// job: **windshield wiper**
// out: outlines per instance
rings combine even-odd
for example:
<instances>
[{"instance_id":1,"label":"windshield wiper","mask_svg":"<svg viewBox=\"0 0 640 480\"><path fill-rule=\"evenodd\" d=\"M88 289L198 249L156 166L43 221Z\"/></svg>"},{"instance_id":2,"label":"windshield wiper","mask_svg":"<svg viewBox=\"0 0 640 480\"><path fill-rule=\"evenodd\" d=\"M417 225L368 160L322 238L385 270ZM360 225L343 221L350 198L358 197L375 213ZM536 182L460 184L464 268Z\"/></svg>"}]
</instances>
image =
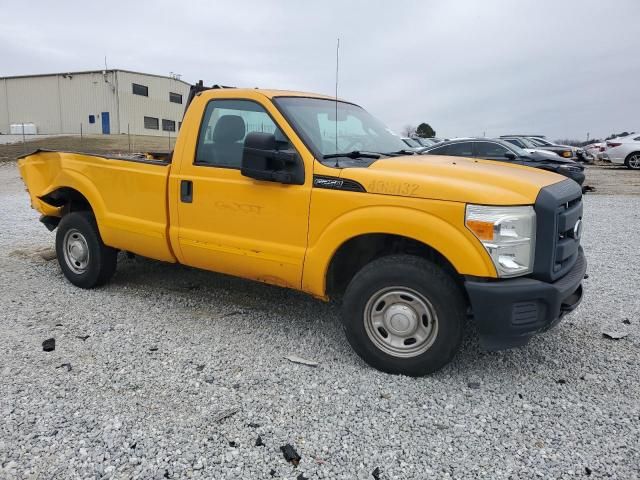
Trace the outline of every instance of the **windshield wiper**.
<instances>
[{"instance_id":1,"label":"windshield wiper","mask_svg":"<svg viewBox=\"0 0 640 480\"><path fill-rule=\"evenodd\" d=\"M383 155L391 156L406 155L413 155L417 152L410 150L402 149L400 150L391 152L383 153Z\"/></svg>"},{"instance_id":2,"label":"windshield wiper","mask_svg":"<svg viewBox=\"0 0 640 480\"><path fill-rule=\"evenodd\" d=\"M340 158L352 158L350 159L364 158L379 159L381 154L369 152L354 151L350 151L352 152L339 153L323 155L323 159Z\"/></svg>"}]
</instances>

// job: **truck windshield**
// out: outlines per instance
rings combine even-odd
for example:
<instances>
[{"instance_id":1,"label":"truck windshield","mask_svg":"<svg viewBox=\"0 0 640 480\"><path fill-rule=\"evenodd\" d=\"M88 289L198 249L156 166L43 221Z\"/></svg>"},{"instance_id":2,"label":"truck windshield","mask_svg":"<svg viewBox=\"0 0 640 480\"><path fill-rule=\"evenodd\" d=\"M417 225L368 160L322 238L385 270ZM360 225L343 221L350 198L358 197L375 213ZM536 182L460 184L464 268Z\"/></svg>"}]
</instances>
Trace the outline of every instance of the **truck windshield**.
<instances>
[{"instance_id":1,"label":"truck windshield","mask_svg":"<svg viewBox=\"0 0 640 480\"><path fill-rule=\"evenodd\" d=\"M293 125L296 131L313 151L317 158L322 158L327 155L333 156L337 154L353 155L354 152L378 153L383 154L401 151L407 148L405 143L387 127L359 106L352 104L338 101L336 115L336 100L301 97L279 97L274 99L275 103Z\"/></svg>"}]
</instances>

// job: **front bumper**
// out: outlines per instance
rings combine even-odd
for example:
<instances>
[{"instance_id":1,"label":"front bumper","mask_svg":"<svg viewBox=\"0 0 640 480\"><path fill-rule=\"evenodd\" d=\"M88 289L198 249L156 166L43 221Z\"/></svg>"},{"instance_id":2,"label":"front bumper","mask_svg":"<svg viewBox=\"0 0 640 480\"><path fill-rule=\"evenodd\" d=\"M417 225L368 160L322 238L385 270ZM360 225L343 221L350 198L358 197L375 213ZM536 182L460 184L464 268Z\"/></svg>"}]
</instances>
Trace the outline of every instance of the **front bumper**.
<instances>
[{"instance_id":1,"label":"front bumper","mask_svg":"<svg viewBox=\"0 0 640 480\"><path fill-rule=\"evenodd\" d=\"M578 256L572 269L564 276L552 283L528 278L521 278L501 280L491 282L487 281L466 280L465 284L480 337L481 345L488 350L499 350L525 345L532 335L549 329L556 325L564 315L575 309L582 299L582 281L586 273L587 263L581 247Z\"/></svg>"}]
</instances>

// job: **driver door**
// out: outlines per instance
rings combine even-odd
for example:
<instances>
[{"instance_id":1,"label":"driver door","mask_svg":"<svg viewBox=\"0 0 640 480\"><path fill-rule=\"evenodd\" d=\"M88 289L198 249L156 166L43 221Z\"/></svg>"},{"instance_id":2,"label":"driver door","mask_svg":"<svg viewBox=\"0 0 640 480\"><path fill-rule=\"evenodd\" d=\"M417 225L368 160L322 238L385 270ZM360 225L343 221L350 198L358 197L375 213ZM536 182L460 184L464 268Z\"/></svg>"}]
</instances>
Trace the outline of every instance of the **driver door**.
<instances>
[{"instance_id":1,"label":"driver door","mask_svg":"<svg viewBox=\"0 0 640 480\"><path fill-rule=\"evenodd\" d=\"M288 142L287 138L263 105L253 100L217 99L208 101L199 130L197 142L191 152L185 152L173 189L180 192L177 204L179 257L181 262L188 265L292 288L300 288L303 263L307 242L308 218L312 176L307 174L303 185L284 184L271 181L261 181L243 176L240 171L245 137L250 132L277 133ZM192 162L186 158L193 153Z\"/></svg>"}]
</instances>

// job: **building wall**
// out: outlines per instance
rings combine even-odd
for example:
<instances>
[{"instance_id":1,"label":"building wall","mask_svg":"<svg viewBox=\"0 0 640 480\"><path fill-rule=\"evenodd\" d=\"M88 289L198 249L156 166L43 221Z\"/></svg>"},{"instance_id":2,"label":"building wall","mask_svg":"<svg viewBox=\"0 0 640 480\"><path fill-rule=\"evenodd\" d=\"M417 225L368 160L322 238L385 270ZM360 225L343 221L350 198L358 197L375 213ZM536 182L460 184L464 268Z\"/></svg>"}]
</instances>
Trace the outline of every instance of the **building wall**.
<instances>
[{"instance_id":1,"label":"building wall","mask_svg":"<svg viewBox=\"0 0 640 480\"><path fill-rule=\"evenodd\" d=\"M8 122L9 121L7 105L7 83L6 79L0 79L0 133L8 133L9 129Z\"/></svg>"},{"instance_id":2,"label":"building wall","mask_svg":"<svg viewBox=\"0 0 640 480\"><path fill-rule=\"evenodd\" d=\"M115 133L114 122L116 118L115 114L117 107L115 91L116 87L115 83L116 75L113 71L104 74L98 72L73 75L58 75L58 90L60 98L61 133L79 133L82 125L82 132L88 134L102 134L102 112L109 112L110 128L111 133ZM90 115L93 115L93 123L90 123Z\"/></svg>"},{"instance_id":3,"label":"building wall","mask_svg":"<svg viewBox=\"0 0 640 480\"><path fill-rule=\"evenodd\" d=\"M182 117L190 86L184 82L169 78L115 70L103 72L86 72L0 79L0 133L8 133L11 123L35 123L40 134L79 134L81 129L86 134L103 134L103 118L106 111L109 115L109 129L111 134L126 133L128 128L132 134L175 136ZM148 96L134 95L132 91L133 82L148 87ZM158 130L145 128L144 116L158 118ZM170 132L163 130L162 119L175 121L175 131ZM169 91L182 95L182 104L169 102Z\"/></svg>"},{"instance_id":4,"label":"building wall","mask_svg":"<svg viewBox=\"0 0 640 480\"><path fill-rule=\"evenodd\" d=\"M54 132L59 133L61 129L59 110L59 101L57 89L57 77L52 75L47 77L33 77L21 79L5 79L6 108L7 112L3 112L0 130L4 133L9 133L9 123L37 123L38 129L45 133Z\"/></svg>"},{"instance_id":5,"label":"building wall","mask_svg":"<svg viewBox=\"0 0 640 480\"><path fill-rule=\"evenodd\" d=\"M170 78L143 75L122 71L117 71L117 78L119 105L120 133L127 133L128 126L131 134L158 135L177 135L178 125L182 118L189 92L190 86L184 82ZM148 87L148 97L137 95L132 93L133 83ZM144 121L145 116L158 119L158 130L145 128ZM162 119L175 121L175 132L163 131ZM182 104L174 103L169 101L169 91L182 95Z\"/></svg>"}]
</instances>

